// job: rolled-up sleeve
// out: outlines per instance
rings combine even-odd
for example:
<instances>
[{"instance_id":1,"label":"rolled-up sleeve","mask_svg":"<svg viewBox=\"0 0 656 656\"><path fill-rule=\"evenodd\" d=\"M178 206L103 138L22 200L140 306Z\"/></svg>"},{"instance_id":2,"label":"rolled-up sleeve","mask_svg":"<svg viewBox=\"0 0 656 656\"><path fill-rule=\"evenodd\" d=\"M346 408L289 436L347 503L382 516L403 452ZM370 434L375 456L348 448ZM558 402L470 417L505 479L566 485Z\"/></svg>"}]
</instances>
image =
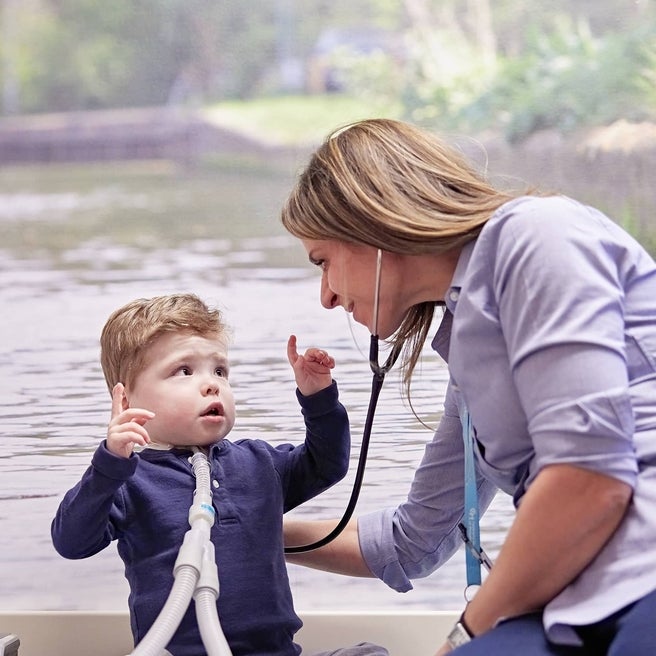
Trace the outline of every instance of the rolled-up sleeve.
<instances>
[{"instance_id":1,"label":"rolled-up sleeve","mask_svg":"<svg viewBox=\"0 0 656 656\"><path fill-rule=\"evenodd\" d=\"M625 336L625 289L631 265L621 263L627 259L619 248L591 238L592 210L563 199L555 199L529 205L520 221L509 217L498 241L494 282L499 305L499 316L507 346L513 375L535 451L534 473L549 464L568 463L599 471L634 486L637 470L633 446L634 420L629 390ZM544 283L544 273L549 270L548 284Z\"/></svg>"}]
</instances>

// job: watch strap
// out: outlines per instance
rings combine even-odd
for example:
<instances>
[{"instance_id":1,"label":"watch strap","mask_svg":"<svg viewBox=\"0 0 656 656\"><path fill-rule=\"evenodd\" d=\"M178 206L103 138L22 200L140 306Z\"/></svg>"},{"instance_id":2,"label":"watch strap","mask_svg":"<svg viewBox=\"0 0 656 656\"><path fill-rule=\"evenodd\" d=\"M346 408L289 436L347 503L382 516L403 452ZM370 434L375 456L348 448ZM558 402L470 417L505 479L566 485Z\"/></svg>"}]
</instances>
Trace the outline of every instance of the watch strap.
<instances>
[{"instance_id":1,"label":"watch strap","mask_svg":"<svg viewBox=\"0 0 656 656\"><path fill-rule=\"evenodd\" d=\"M470 642L472 638L459 620L451 630L447 637L447 641L450 646L454 648L464 645Z\"/></svg>"},{"instance_id":2,"label":"watch strap","mask_svg":"<svg viewBox=\"0 0 656 656\"><path fill-rule=\"evenodd\" d=\"M472 640L475 636L473 632L465 620L464 614L464 610L458 621L462 626L465 631Z\"/></svg>"},{"instance_id":3,"label":"watch strap","mask_svg":"<svg viewBox=\"0 0 656 656\"><path fill-rule=\"evenodd\" d=\"M454 648L470 643L474 636L464 619L464 613L463 613L450 632L447 637L447 641L450 646Z\"/></svg>"}]
</instances>

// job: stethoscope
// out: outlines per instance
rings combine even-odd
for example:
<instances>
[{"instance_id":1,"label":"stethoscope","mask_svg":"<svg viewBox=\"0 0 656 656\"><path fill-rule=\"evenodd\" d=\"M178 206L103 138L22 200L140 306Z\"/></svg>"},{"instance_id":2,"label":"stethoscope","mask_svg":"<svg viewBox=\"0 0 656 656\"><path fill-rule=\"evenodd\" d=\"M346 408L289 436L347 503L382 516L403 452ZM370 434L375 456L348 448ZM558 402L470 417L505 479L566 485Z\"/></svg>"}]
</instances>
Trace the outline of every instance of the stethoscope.
<instances>
[{"instance_id":1,"label":"stethoscope","mask_svg":"<svg viewBox=\"0 0 656 656\"><path fill-rule=\"evenodd\" d=\"M314 550L324 546L336 538L346 526L351 518L358 500L363 480L374 417L379 395L387 372L393 367L399 355L401 348L400 344L395 344L383 365L379 364L378 314L382 264L382 250L378 249L377 256L374 301L374 310L373 319L374 331L370 338L369 362L373 375L370 397L356 473L350 498L342 518L331 532L319 540L310 544L284 548L285 553L299 553Z\"/></svg>"}]
</instances>

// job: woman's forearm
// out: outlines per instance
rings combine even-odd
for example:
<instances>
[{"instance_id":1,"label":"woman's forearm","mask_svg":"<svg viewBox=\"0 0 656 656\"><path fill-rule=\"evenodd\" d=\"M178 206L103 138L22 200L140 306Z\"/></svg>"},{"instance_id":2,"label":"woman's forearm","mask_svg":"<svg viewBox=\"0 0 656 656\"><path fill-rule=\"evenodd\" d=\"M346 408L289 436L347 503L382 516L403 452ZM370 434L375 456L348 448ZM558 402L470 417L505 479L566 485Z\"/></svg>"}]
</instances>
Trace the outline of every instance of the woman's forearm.
<instances>
[{"instance_id":1,"label":"woman's forearm","mask_svg":"<svg viewBox=\"0 0 656 656\"><path fill-rule=\"evenodd\" d=\"M625 483L598 473L567 465L553 465L544 469L535 480L523 499L507 538L486 581L467 608L465 621L475 634L487 631L501 618L510 617L541 608L550 601L579 574L596 556L621 522L631 498L631 488Z\"/></svg>"},{"instance_id":2,"label":"woman's forearm","mask_svg":"<svg viewBox=\"0 0 656 656\"><path fill-rule=\"evenodd\" d=\"M335 539L323 547L312 551L295 554L287 554L286 558L289 562L313 568L345 575L363 577L374 577L365 562L360 549L357 528L357 520L352 519ZM337 524L339 520L318 520L312 521L291 519L285 518L284 523L284 534L286 547L310 544L328 535Z\"/></svg>"}]
</instances>

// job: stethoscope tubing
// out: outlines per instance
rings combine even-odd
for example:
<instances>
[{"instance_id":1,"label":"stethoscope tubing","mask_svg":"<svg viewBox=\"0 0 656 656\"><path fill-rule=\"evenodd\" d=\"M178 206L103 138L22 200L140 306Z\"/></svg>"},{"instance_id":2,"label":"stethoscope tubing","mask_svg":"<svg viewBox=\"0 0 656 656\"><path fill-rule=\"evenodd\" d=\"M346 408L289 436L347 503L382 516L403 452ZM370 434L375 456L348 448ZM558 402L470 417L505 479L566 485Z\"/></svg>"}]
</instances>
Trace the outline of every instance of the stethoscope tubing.
<instances>
[{"instance_id":1,"label":"stethoscope tubing","mask_svg":"<svg viewBox=\"0 0 656 656\"><path fill-rule=\"evenodd\" d=\"M356 473L349 501L341 519L331 532L322 538L310 544L288 547L283 550L285 554L303 553L321 548L336 538L344 529L350 520L357 504L363 481L366 465L369 445L377 403L386 373L391 369L399 354L399 347L394 347L383 366L377 365L378 347L378 336L372 334L370 348L370 362L373 373L371 391Z\"/></svg>"},{"instance_id":2,"label":"stethoscope tubing","mask_svg":"<svg viewBox=\"0 0 656 656\"><path fill-rule=\"evenodd\" d=\"M392 368L400 352L400 348L398 344L393 347L386 361L382 366L378 364L379 341L378 332L378 318L382 263L382 251L379 247L377 253L374 295L373 333L370 340L369 362L373 374L370 398L366 417L357 469L350 498L342 518L330 533L313 543L306 545L287 547L283 550L285 554L291 554L312 551L324 546L336 538L343 530L350 520L357 504L365 471L369 445L377 403L386 373Z\"/></svg>"}]
</instances>

